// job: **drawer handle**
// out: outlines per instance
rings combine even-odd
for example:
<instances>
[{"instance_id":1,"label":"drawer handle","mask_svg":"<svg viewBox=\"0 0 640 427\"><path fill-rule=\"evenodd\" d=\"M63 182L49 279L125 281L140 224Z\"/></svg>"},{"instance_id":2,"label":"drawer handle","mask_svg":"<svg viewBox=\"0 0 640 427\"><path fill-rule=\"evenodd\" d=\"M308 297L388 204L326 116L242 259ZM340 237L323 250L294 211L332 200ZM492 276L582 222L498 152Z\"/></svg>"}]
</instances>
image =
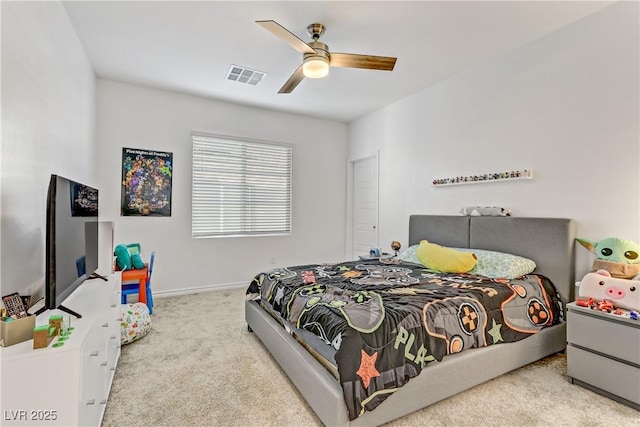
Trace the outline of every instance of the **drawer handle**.
<instances>
[{"instance_id":1,"label":"drawer handle","mask_svg":"<svg viewBox=\"0 0 640 427\"><path fill-rule=\"evenodd\" d=\"M106 322L100 326L107 328L109 325L109 324L110 323Z\"/></svg>"},{"instance_id":2,"label":"drawer handle","mask_svg":"<svg viewBox=\"0 0 640 427\"><path fill-rule=\"evenodd\" d=\"M115 334L114 336L113 334L110 338L111 340L115 340L116 338Z\"/></svg>"},{"instance_id":3,"label":"drawer handle","mask_svg":"<svg viewBox=\"0 0 640 427\"><path fill-rule=\"evenodd\" d=\"M93 399L89 400L86 404L87 405L94 405L95 403L95 399Z\"/></svg>"},{"instance_id":4,"label":"drawer handle","mask_svg":"<svg viewBox=\"0 0 640 427\"><path fill-rule=\"evenodd\" d=\"M115 302L114 304L111 304L110 306L111 308L115 308L116 306Z\"/></svg>"},{"instance_id":5,"label":"drawer handle","mask_svg":"<svg viewBox=\"0 0 640 427\"><path fill-rule=\"evenodd\" d=\"M100 403L101 405L105 405L107 402L107 400L105 399L101 400Z\"/></svg>"},{"instance_id":6,"label":"drawer handle","mask_svg":"<svg viewBox=\"0 0 640 427\"><path fill-rule=\"evenodd\" d=\"M89 355L90 357L94 357L98 356L99 352L100 351L96 350L92 352Z\"/></svg>"},{"instance_id":7,"label":"drawer handle","mask_svg":"<svg viewBox=\"0 0 640 427\"><path fill-rule=\"evenodd\" d=\"M107 366L107 361L103 361L100 365L101 366Z\"/></svg>"}]
</instances>

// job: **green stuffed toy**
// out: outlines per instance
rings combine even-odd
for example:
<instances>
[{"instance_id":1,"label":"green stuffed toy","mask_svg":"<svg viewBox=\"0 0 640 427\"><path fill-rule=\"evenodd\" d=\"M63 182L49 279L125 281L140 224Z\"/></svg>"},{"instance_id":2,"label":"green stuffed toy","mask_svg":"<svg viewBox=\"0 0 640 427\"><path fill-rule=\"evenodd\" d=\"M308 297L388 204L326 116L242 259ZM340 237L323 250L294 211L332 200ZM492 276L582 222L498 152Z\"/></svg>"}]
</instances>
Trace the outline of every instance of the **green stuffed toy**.
<instances>
[{"instance_id":1,"label":"green stuffed toy","mask_svg":"<svg viewBox=\"0 0 640 427\"><path fill-rule=\"evenodd\" d=\"M126 245L120 244L115 247L114 254L116 257L116 262L119 270L122 271L133 269L142 269L146 267L146 265L138 249L133 245Z\"/></svg>"},{"instance_id":2,"label":"green stuffed toy","mask_svg":"<svg viewBox=\"0 0 640 427\"><path fill-rule=\"evenodd\" d=\"M141 254L136 252L137 253L132 254L131 257L131 262L133 266L133 268L138 269L142 269L146 267L146 265L144 261L141 256Z\"/></svg>"},{"instance_id":3,"label":"green stuffed toy","mask_svg":"<svg viewBox=\"0 0 640 427\"><path fill-rule=\"evenodd\" d=\"M632 241L623 239L610 237L600 241L601 242L596 242L585 239L576 239L579 243L592 252L600 259L616 262L621 262L629 264L640 264L640 245Z\"/></svg>"},{"instance_id":4,"label":"green stuffed toy","mask_svg":"<svg viewBox=\"0 0 640 427\"><path fill-rule=\"evenodd\" d=\"M608 271L613 277L630 279L640 273L640 245L632 241L618 238L610 237L597 242L585 239L576 238L579 243L597 256L597 260L594 260L593 271L602 270Z\"/></svg>"},{"instance_id":5,"label":"green stuffed toy","mask_svg":"<svg viewBox=\"0 0 640 427\"><path fill-rule=\"evenodd\" d=\"M115 247L114 254L116 257L116 263L119 270L122 271L128 270L132 268L132 261L130 253L128 249L125 245L120 244Z\"/></svg>"}]
</instances>

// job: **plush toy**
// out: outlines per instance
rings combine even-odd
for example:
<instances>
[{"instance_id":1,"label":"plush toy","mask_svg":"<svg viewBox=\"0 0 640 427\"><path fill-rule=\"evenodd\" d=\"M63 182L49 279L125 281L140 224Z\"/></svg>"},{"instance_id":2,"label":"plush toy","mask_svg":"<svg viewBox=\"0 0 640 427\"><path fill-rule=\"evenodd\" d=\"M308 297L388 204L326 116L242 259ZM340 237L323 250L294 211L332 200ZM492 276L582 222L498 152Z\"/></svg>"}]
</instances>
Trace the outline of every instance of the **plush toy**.
<instances>
[{"instance_id":1,"label":"plush toy","mask_svg":"<svg viewBox=\"0 0 640 427\"><path fill-rule=\"evenodd\" d=\"M128 270L132 268L132 262L130 253L128 249L125 245L120 244L115 247L114 252L115 257L116 255L116 263L119 270L122 271Z\"/></svg>"},{"instance_id":2,"label":"plush toy","mask_svg":"<svg viewBox=\"0 0 640 427\"><path fill-rule=\"evenodd\" d=\"M596 272L587 273L579 284L579 297L592 298L599 301L606 299L611 302L617 307L625 308L629 310L640 311L640 275L631 280L616 278L612 277L608 271L604 270L599 270Z\"/></svg>"},{"instance_id":3,"label":"plush toy","mask_svg":"<svg viewBox=\"0 0 640 427\"><path fill-rule=\"evenodd\" d=\"M454 249L441 246L422 239L416 252L418 259L422 264L431 269L442 272L457 273L464 273L474 268L477 262L477 258L474 253L458 251Z\"/></svg>"},{"instance_id":4,"label":"plush toy","mask_svg":"<svg viewBox=\"0 0 640 427\"><path fill-rule=\"evenodd\" d=\"M575 239L583 246L597 255L599 259L617 262L622 262L630 264L640 264L640 244L636 243L632 241L623 239L610 237L600 241L601 242L596 242L585 239Z\"/></svg>"},{"instance_id":5,"label":"plush toy","mask_svg":"<svg viewBox=\"0 0 640 427\"><path fill-rule=\"evenodd\" d=\"M142 269L146 267L146 265L140 253L139 244L134 244L126 245L120 244L115 247L114 253L116 260L118 270L123 271L133 269Z\"/></svg>"},{"instance_id":6,"label":"plush toy","mask_svg":"<svg viewBox=\"0 0 640 427\"><path fill-rule=\"evenodd\" d=\"M145 268L146 265L140 253L135 253L131 255L131 262L134 269L141 269Z\"/></svg>"},{"instance_id":7,"label":"plush toy","mask_svg":"<svg viewBox=\"0 0 640 427\"><path fill-rule=\"evenodd\" d=\"M460 214L464 216L511 216L511 211L507 209L500 207L493 207L471 206L460 208Z\"/></svg>"},{"instance_id":8,"label":"plush toy","mask_svg":"<svg viewBox=\"0 0 640 427\"><path fill-rule=\"evenodd\" d=\"M640 245L632 241L618 238L611 237L597 242L584 239L576 239L580 244L598 256L594 261L592 271L605 270L615 277L628 279L640 274Z\"/></svg>"}]
</instances>

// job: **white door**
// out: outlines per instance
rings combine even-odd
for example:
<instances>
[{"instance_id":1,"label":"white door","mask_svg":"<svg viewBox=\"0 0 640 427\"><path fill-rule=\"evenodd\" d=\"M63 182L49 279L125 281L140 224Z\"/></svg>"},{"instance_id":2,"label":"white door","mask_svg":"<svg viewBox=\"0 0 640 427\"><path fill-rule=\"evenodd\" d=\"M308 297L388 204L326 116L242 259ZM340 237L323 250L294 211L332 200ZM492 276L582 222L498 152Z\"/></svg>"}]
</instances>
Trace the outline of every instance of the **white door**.
<instances>
[{"instance_id":1,"label":"white door","mask_svg":"<svg viewBox=\"0 0 640 427\"><path fill-rule=\"evenodd\" d=\"M376 156L354 161L353 164L353 192L352 255L352 259L357 259L361 255L368 255L371 248L378 247L378 157Z\"/></svg>"}]
</instances>

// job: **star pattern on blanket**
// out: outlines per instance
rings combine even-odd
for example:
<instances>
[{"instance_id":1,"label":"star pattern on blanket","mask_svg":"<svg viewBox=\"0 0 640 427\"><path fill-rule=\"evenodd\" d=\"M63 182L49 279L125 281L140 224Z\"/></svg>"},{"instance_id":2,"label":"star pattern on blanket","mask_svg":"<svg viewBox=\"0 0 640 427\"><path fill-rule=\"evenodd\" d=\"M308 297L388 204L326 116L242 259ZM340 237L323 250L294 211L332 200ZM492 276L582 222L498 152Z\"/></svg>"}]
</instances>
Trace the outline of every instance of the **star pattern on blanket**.
<instances>
[{"instance_id":1,"label":"star pattern on blanket","mask_svg":"<svg viewBox=\"0 0 640 427\"><path fill-rule=\"evenodd\" d=\"M500 341L504 341L501 335L500 331L502 324L497 324L494 318L492 321L492 327L488 332L491 336L493 339L493 343L496 343Z\"/></svg>"},{"instance_id":2,"label":"star pattern on blanket","mask_svg":"<svg viewBox=\"0 0 640 427\"><path fill-rule=\"evenodd\" d=\"M379 371L375 368L375 364L377 357L378 353L376 351L373 355L369 355L363 350L361 350L361 363L359 369L356 373L362 379L364 387L368 388L371 379L380 375Z\"/></svg>"}]
</instances>

